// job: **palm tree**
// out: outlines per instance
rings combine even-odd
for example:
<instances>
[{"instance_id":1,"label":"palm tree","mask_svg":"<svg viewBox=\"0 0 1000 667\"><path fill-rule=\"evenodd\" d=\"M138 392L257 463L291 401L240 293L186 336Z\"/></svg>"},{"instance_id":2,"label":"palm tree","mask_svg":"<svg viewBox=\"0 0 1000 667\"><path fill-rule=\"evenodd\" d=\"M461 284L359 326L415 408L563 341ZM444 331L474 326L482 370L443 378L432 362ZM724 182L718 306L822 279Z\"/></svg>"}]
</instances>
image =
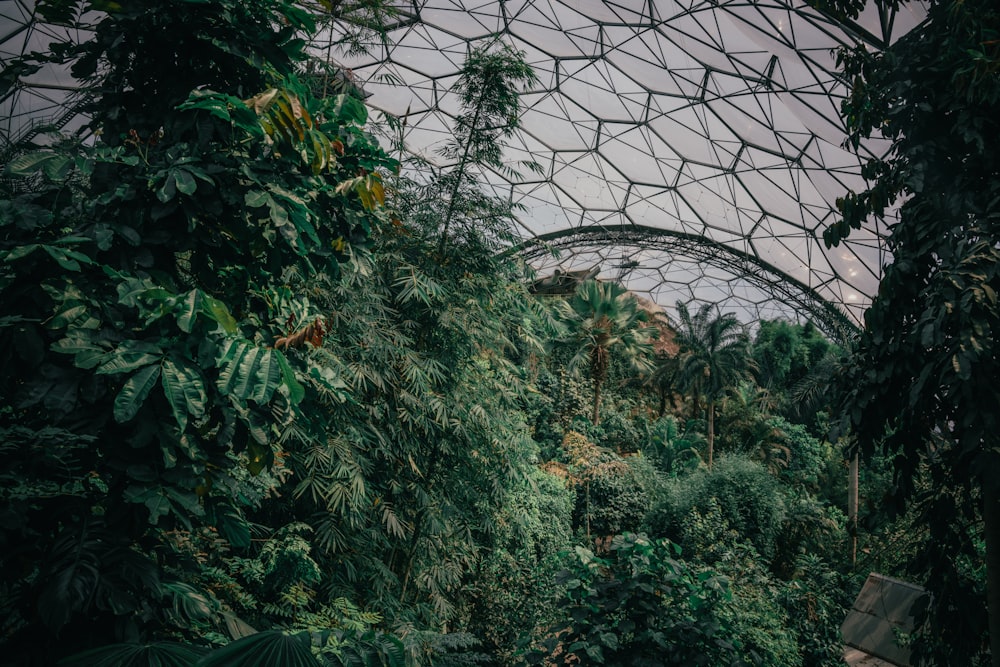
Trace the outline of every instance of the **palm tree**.
<instances>
[{"instance_id":1,"label":"palm tree","mask_svg":"<svg viewBox=\"0 0 1000 667\"><path fill-rule=\"evenodd\" d=\"M729 388L750 377L753 363L749 353L749 337L745 328L732 313L712 315L717 312L716 304L704 304L692 318L685 303L677 302L679 322L675 340L680 347L680 368L678 374L678 385L692 394L696 412L702 396L707 403L707 424L708 467L712 468L714 451L714 421L716 404Z\"/></svg>"},{"instance_id":2,"label":"palm tree","mask_svg":"<svg viewBox=\"0 0 1000 667\"><path fill-rule=\"evenodd\" d=\"M655 356L653 363L653 369L651 373L645 380L644 385L654 390L658 398L658 417L662 418L665 414L668 400L676 387L679 364L679 357L665 352L658 352Z\"/></svg>"},{"instance_id":3,"label":"palm tree","mask_svg":"<svg viewBox=\"0 0 1000 667\"><path fill-rule=\"evenodd\" d=\"M572 371L586 366L592 382L594 394L592 420L595 425L599 423L599 411L602 385L607 378L611 351L616 349L637 371L648 371L653 367L650 358L653 350L651 340L657 329L646 325L647 313L639 307L637 300L620 285L592 280L580 284L572 298L559 304L560 318L568 330L565 340L576 345L576 353L569 364Z\"/></svg>"}]
</instances>

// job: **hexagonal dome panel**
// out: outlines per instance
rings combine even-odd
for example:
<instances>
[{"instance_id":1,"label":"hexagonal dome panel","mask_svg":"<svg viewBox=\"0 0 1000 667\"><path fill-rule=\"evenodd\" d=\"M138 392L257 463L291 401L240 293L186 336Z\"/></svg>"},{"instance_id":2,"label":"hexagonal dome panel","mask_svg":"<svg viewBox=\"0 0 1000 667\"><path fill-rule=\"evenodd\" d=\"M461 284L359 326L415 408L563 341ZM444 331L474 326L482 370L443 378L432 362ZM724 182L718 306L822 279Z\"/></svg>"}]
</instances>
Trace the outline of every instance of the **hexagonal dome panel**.
<instances>
[{"instance_id":1,"label":"hexagonal dome panel","mask_svg":"<svg viewBox=\"0 0 1000 667\"><path fill-rule=\"evenodd\" d=\"M504 158L512 167L533 160L542 174L482 173L483 186L521 206L522 255L541 273L587 269L647 295L669 309L677 300L712 300L749 322L761 317L813 318L831 334L856 326L876 290L885 257L881 229L873 224L833 250L823 246L822 230L836 219L835 201L849 189L861 189L860 163L887 150L884 142L871 141L856 154L840 147L846 134L837 109L845 91L835 66L835 49L860 42L879 48L919 23L923 8L913 2L895 12L869 7L856 22L839 22L796 0L398 0L398 19L366 55L339 53L336 45L342 30L334 24L314 45L362 81L372 107L406 120L404 142L431 169L448 167L438 151L449 135L458 106L451 91L466 53L484 43L502 41L524 52L540 81L523 95L522 129L508 144ZM26 78L0 101L5 125L1 150L50 128L73 129L75 84L67 71L51 66ZM29 51L41 51L69 29L37 21L31 0L0 2L0 58L6 69L9 59Z\"/></svg>"},{"instance_id":2,"label":"hexagonal dome panel","mask_svg":"<svg viewBox=\"0 0 1000 667\"><path fill-rule=\"evenodd\" d=\"M512 165L528 154L542 166L548 183L510 178L508 187L496 187L496 174L483 179L524 208L520 218L526 238L524 255L540 274L594 268L602 278L616 279L670 308L676 300L715 300L747 321L762 317L811 318L830 332L856 325L876 290L883 263L882 232L875 224L833 250L824 247L821 231L836 219L835 201L849 189L863 188L859 164L887 147L874 141L855 154L840 147L846 134L837 109L845 91L835 66L835 49L863 41L876 47L892 42L921 19L920 6L891 12L868 8L856 22L840 23L797 0L753 2L730 0L413 0L400 4L401 21L388 32L388 45L365 56L340 61L366 82L374 107L401 94L377 80L389 74L410 85L409 64L420 55L404 47L415 31L425 35L431 27L449 35L467 35L468 49L496 39L522 50L541 82L524 95L523 128L507 155ZM417 134L424 123L439 122L413 104L407 118L406 146L421 155L433 155Z\"/></svg>"}]
</instances>

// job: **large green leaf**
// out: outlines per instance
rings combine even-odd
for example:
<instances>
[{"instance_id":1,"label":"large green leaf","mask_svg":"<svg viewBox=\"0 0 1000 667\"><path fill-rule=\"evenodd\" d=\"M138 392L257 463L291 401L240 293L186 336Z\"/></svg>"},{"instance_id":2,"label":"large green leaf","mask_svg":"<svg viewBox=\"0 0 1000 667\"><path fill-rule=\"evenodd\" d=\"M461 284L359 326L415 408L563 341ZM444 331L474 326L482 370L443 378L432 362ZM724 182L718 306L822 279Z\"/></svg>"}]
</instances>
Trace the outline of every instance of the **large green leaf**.
<instances>
[{"instance_id":1,"label":"large green leaf","mask_svg":"<svg viewBox=\"0 0 1000 667\"><path fill-rule=\"evenodd\" d=\"M150 513L150 524L156 525L160 517L168 515L171 511L172 507L170 500L164 495L163 490L159 487L137 484L131 484L124 490L123 497L127 502L145 505Z\"/></svg>"},{"instance_id":2,"label":"large green leaf","mask_svg":"<svg viewBox=\"0 0 1000 667\"><path fill-rule=\"evenodd\" d=\"M256 393L254 389L254 383L256 379L258 367L265 350L257 346L251 345L247 345L236 369L236 380L233 386L233 393L239 398L245 400L249 398Z\"/></svg>"},{"instance_id":3,"label":"large green leaf","mask_svg":"<svg viewBox=\"0 0 1000 667\"><path fill-rule=\"evenodd\" d=\"M232 393L238 374L240 361L248 346L247 342L243 340L228 340L222 347L216 364L221 370L217 379L217 387L224 396Z\"/></svg>"},{"instance_id":4,"label":"large green leaf","mask_svg":"<svg viewBox=\"0 0 1000 667\"><path fill-rule=\"evenodd\" d=\"M150 365L143 368L130 377L116 397L114 404L114 417L117 422L123 423L133 419L146 399L160 374L160 365Z\"/></svg>"},{"instance_id":5,"label":"large green leaf","mask_svg":"<svg viewBox=\"0 0 1000 667\"><path fill-rule=\"evenodd\" d=\"M51 317L47 324L48 328L55 330L65 328L83 318L87 313L88 309L86 305L70 301L68 301L61 305L61 310Z\"/></svg>"},{"instance_id":6,"label":"large green leaf","mask_svg":"<svg viewBox=\"0 0 1000 667\"><path fill-rule=\"evenodd\" d=\"M192 333L195 320L200 309L200 290L192 290L179 300L175 313L179 328L186 333Z\"/></svg>"},{"instance_id":7,"label":"large green leaf","mask_svg":"<svg viewBox=\"0 0 1000 667\"><path fill-rule=\"evenodd\" d=\"M162 387L170 405L181 432L186 428L189 416L198 419L204 416L206 407L206 396L204 384L197 370L186 363L167 358L162 361Z\"/></svg>"},{"instance_id":8,"label":"large green leaf","mask_svg":"<svg viewBox=\"0 0 1000 667\"><path fill-rule=\"evenodd\" d=\"M267 349L262 351L255 375L254 392L250 395L250 399L255 401L259 404L263 404L269 401L276 387L280 384L282 377L281 364L273 350Z\"/></svg>"},{"instance_id":9,"label":"large green leaf","mask_svg":"<svg viewBox=\"0 0 1000 667\"><path fill-rule=\"evenodd\" d=\"M156 345L145 341L127 340L121 343L111 355L111 358L99 367L95 373L102 374L117 374L126 373L159 361L162 356L162 349Z\"/></svg>"},{"instance_id":10,"label":"large green leaf","mask_svg":"<svg viewBox=\"0 0 1000 667\"><path fill-rule=\"evenodd\" d=\"M126 277L117 286L119 301L122 305L132 307L140 307L143 302L161 301L172 298L172 294L167 290L154 284L151 280Z\"/></svg>"},{"instance_id":11,"label":"large green leaf","mask_svg":"<svg viewBox=\"0 0 1000 667\"><path fill-rule=\"evenodd\" d=\"M59 667L189 667L197 662L206 652L204 648L172 642L154 642L147 644L115 644L92 649L66 658L59 662Z\"/></svg>"},{"instance_id":12,"label":"large green leaf","mask_svg":"<svg viewBox=\"0 0 1000 667\"><path fill-rule=\"evenodd\" d=\"M171 169L171 174L175 182L177 191L190 196L197 190L197 184L195 179L191 172L183 168Z\"/></svg>"},{"instance_id":13,"label":"large green leaf","mask_svg":"<svg viewBox=\"0 0 1000 667\"><path fill-rule=\"evenodd\" d=\"M193 289L177 299L174 311L179 328L186 333L192 333L197 316L202 315L220 324L227 333L235 333L237 328L236 322L223 302L208 295L201 290Z\"/></svg>"},{"instance_id":14,"label":"large green leaf","mask_svg":"<svg viewBox=\"0 0 1000 667\"><path fill-rule=\"evenodd\" d=\"M347 667L406 667L406 650L402 640L392 635L369 630L363 633L355 631L344 631L338 630L333 633L336 638L335 645L337 646L336 655L332 655L327 651L326 656L332 664Z\"/></svg>"},{"instance_id":15,"label":"large green leaf","mask_svg":"<svg viewBox=\"0 0 1000 667\"><path fill-rule=\"evenodd\" d=\"M220 532L230 543L234 548L248 548L251 544L251 537L249 525L237 508L227 502L221 502L214 509L216 524Z\"/></svg>"},{"instance_id":16,"label":"large green leaf","mask_svg":"<svg viewBox=\"0 0 1000 667\"><path fill-rule=\"evenodd\" d=\"M260 632L235 641L226 646L213 651L194 664L197 667L319 667L320 663L314 656L310 647L311 641L308 633L287 634L276 630Z\"/></svg>"},{"instance_id":17,"label":"large green leaf","mask_svg":"<svg viewBox=\"0 0 1000 667\"><path fill-rule=\"evenodd\" d=\"M108 350L102 346L103 341L92 340L78 333L59 340L52 344L51 348L54 352L74 355L73 363L77 368L90 369L101 364L108 354Z\"/></svg>"},{"instance_id":18,"label":"large green leaf","mask_svg":"<svg viewBox=\"0 0 1000 667\"><path fill-rule=\"evenodd\" d=\"M40 170L51 180L62 180L68 173L73 163L70 157L49 151L34 152L21 155L11 160L7 167L7 172L16 176L29 176Z\"/></svg>"},{"instance_id":19,"label":"large green leaf","mask_svg":"<svg viewBox=\"0 0 1000 667\"><path fill-rule=\"evenodd\" d=\"M246 341L233 341L226 345L218 361L222 369L216 384L223 395L231 395L241 400L252 400L260 404L268 402L285 377L282 366L283 359L279 357L276 351L254 345ZM290 385L290 390L294 392L294 387Z\"/></svg>"},{"instance_id":20,"label":"large green leaf","mask_svg":"<svg viewBox=\"0 0 1000 667\"><path fill-rule=\"evenodd\" d=\"M234 334L237 330L237 322L223 302L202 292L202 310L201 312L221 325L227 334Z\"/></svg>"},{"instance_id":21,"label":"large green leaf","mask_svg":"<svg viewBox=\"0 0 1000 667\"><path fill-rule=\"evenodd\" d=\"M195 90L190 95L187 101L179 106L179 110L203 110L215 117L232 123L241 129L254 136L264 136L264 131L256 115L246 104L242 99L209 90Z\"/></svg>"},{"instance_id":22,"label":"large green leaf","mask_svg":"<svg viewBox=\"0 0 1000 667\"><path fill-rule=\"evenodd\" d=\"M367 122L368 110L364 103L357 99L353 95L345 94L339 94L335 100L333 109L333 113L339 121L346 123L351 123L362 125Z\"/></svg>"},{"instance_id":23,"label":"large green leaf","mask_svg":"<svg viewBox=\"0 0 1000 667\"><path fill-rule=\"evenodd\" d=\"M305 397L305 391L303 387L297 380L293 370L282 352L275 349L272 353L280 366L282 375L282 381L288 389L288 400L294 405L299 403Z\"/></svg>"},{"instance_id":24,"label":"large green leaf","mask_svg":"<svg viewBox=\"0 0 1000 667\"><path fill-rule=\"evenodd\" d=\"M160 589L164 595L162 603L178 625L184 626L200 621L213 619L220 610L220 605L218 601L195 587L180 581L169 581L160 583Z\"/></svg>"},{"instance_id":25,"label":"large green leaf","mask_svg":"<svg viewBox=\"0 0 1000 667\"><path fill-rule=\"evenodd\" d=\"M93 262L87 255L71 250L48 245L40 246L64 269L75 272L81 270L81 264L92 264Z\"/></svg>"}]
</instances>

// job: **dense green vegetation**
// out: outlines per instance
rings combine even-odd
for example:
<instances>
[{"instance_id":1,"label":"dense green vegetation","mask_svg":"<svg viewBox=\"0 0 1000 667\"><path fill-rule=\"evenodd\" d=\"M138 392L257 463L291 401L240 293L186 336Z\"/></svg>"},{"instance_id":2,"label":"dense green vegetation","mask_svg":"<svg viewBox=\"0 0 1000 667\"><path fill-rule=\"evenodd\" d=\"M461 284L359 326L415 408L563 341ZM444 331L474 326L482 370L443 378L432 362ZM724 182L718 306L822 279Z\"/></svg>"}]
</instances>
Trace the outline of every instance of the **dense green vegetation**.
<instances>
[{"instance_id":1,"label":"dense green vegetation","mask_svg":"<svg viewBox=\"0 0 1000 667\"><path fill-rule=\"evenodd\" d=\"M91 143L71 138L8 156L0 208L0 656L18 665L699 665L832 666L841 664L840 622L868 570L903 576L922 543L937 539L913 513L895 516L883 504L893 467L876 453L863 466L861 560L849 561L844 442L829 440L832 368L847 368L847 354L810 326L781 321L742 324L712 304L677 304L678 322L644 309L617 284L587 281L565 296L531 296L527 270L506 254L515 211L476 187L480 170L504 168L497 145L517 127L518 92L534 78L518 52L498 44L470 52L457 88L463 107L444 152L455 166L417 183L375 141L360 91L302 48L318 22L348 10L336 3L317 14L290 0L157 0L130 6L95 1L38 3L52 18L69 21L80 6L107 11L92 40L28 57L19 68L57 59L93 87ZM961 522L971 554L957 564L969 595L982 595L981 539ZM356 49L382 9L372 5L345 34ZM677 352L654 351L657 340L674 340Z\"/></svg>"},{"instance_id":2,"label":"dense green vegetation","mask_svg":"<svg viewBox=\"0 0 1000 667\"><path fill-rule=\"evenodd\" d=\"M841 54L840 60L852 91L842 107L853 146L870 136L890 141L892 149L884 159L871 159L864 168L868 189L839 199L843 220L826 231L826 242L836 244L867 218L899 213L886 244L893 261L886 268L877 298L866 314L866 327L844 379L838 417L864 457L883 456L892 462L893 480L887 503L898 512L908 511L916 534L910 577L928 582L935 597L920 616L928 621L916 638L916 656L934 664L1000 664L1000 450L997 329L1000 324L1000 251L997 244L1000 216L1000 165L995 145L1000 133L1000 8L990 0L939 0L929 3L927 20L883 52L858 49ZM837 13L856 14L860 8L850 0L820 1ZM988 576L988 616L984 613L984 569Z\"/></svg>"}]
</instances>

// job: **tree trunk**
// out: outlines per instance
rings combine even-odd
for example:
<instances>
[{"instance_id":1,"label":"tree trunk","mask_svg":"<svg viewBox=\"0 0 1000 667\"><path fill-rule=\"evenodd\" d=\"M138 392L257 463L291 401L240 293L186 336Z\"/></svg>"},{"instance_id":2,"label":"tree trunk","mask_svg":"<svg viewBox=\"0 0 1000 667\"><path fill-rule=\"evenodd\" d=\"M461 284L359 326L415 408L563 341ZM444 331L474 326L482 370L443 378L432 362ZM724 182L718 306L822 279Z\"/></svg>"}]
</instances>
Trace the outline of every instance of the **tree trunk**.
<instances>
[{"instance_id":1,"label":"tree trunk","mask_svg":"<svg viewBox=\"0 0 1000 667\"><path fill-rule=\"evenodd\" d=\"M713 467L714 445L714 421L715 401L710 399L707 406L707 432L708 454L708 467L710 471Z\"/></svg>"},{"instance_id":2,"label":"tree trunk","mask_svg":"<svg viewBox=\"0 0 1000 667\"><path fill-rule=\"evenodd\" d=\"M601 398L601 381L595 377L593 382L594 392L594 399L592 421L595 426L599 424L599 409Z\"/></svg>"},{"instance_id":3,"label":"tree trunk","mask_svg":"<svg viewBox=\"0 0 1000 667\"><path fill-rule=\"evenodd\" d=\"M472 145L471 134L479 131L478 124L481 115L483 100L485 96L485 91L481 94L477 104L474 118L470 130L470 136L465 145L462 157L456 170L455 182L450 195L449 202L443 225L438 251L439 259L443 260L443 256L447 246L448 233L450 224L455 210L455 201L463 179Z\"/></svg>"},{"instance_id":4,"label":"tree trunk","mask_svg":"<svg viewBox=\"0 0 1000 667\"><path fill-rule=\"evenodd\" d=\"M859 463L857 451L850 460L849 473L848 508L848 531L851 539L850 554L853 569L856 565L858 536L858 491Z\"/></svg>"},{"instance_id":5,"label":"tree trunk","mask_svg":"<svg viewBox=\"0 0 1000 667\"><path fill-rule=\"evenodd\" d=\"M983 513L986 555L988 623L989 629L992 667L1000 667L1000 504L1000 497L995 480L986 478L981 485L983 501Z\"/></svg>"}]
</instances>

